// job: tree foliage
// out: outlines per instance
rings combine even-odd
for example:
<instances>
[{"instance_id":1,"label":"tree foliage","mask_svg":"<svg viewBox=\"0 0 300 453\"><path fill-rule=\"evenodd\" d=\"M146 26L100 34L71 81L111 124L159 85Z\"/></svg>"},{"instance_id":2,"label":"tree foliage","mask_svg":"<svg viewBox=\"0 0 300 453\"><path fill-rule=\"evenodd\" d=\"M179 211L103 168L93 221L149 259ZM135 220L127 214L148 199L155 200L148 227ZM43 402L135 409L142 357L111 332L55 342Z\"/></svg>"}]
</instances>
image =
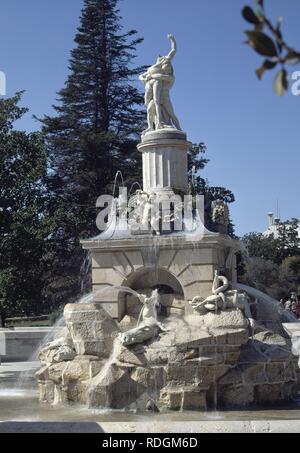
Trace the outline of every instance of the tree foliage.
<instances>
[{"instance_id":1,"label":"tree foliage","mask_svg":"<svg viewBox=\"0 0 300 453\"><path fill-rule=\"evenodd\" d=\"M235 197L232 191L221 186L211 186L208 180L203 178L199 173L199 171L203 170L210 161L210 160L204 157L204 156L207 151L207 146L203 143L198 144L194 144L188 155L188 163L190 186L191 184L190 192L194 195L199 194L204 196L205 203L205 224L208 229L214 230L215 226L212 220L212 206L215 201L219 199L223 200L225 203L230 204L235 201ZM230 221L228 231L229 235L235 238L234 230L234 226L231 220Z\"/></svg>"},{"instance_id":2,"label":"tree foliage","mask_svg":"<svg viewBox=\"0 0 300 453\"><path fill-rule=\"evenodd\" d=\"M46 195L43 180L46 170L46 155L44 149L41 133L30 133L14 130L14 123L26 113L27 109L19 107L21 92L12 98L0 99L0 259L0 313L3 319L9 315L24 313L28 315L41 313L44 308L42 301L42 263L48 231L48 227L44 214L44 207Z\"/></svg>"},{"instance_id":3,"label":"tree foliage","mask_svg":"<svg viewBox=\"0 0 300 453\"><path fill-rule=\"evenodd\" d=\"M282 29L282 17L278 18L275 24L268 18L263 0L256 0L257 6L256 10L249 6L245 6L242 11L242 15L245 20L253 26L253 30L246 30L245 33L247 37L247 44L255 50L254 51L265 58L261 65L256 71L257 76L260 80L265 72L277 68L277 72L273 83L273 87L276 94L280 96L285 94L289 86L287 65L292 65L300 63L300 52L286 42L283 36Z\"/></svg>"},{"instance_id":4,"label":"tree foliage","mask_svg":"<svg viewBox=\"0 0 300 453\"><path fill-rule=\"evenodd\" d=\"M292 219L278 224L278 237L274 238L273 234L268 236L258 233L252 233L245 235L242 239L244 250L240 258L239 267L239 278L241 282L254 286L261 290L270 294L278 299L287 297L290 292L300 292L300 243L298 235L298 227L299 223L297 219Z\"/></svg>"},{"instance_id":5,"label":"tree foliage","mask_svg":"<svg viewBox=\"0 0 300 453\"><path fill-rule=\"evenodd\" d=\"M75 40L76 45L71 54L69 75L64 88L59 92L53 115L42 118L42 133L27 133L14 129L14 123L26 113L27 109L19 107L21 93L10 99L0 101L0 259L0 311L3 317L14 315L35 315L48 311L57 310L67 302L74 302L82 290L82 275L90 274L85 270L89 264L79 240L96 235L96 199L104 193L112 194L115 175L118 170L122 171L127 188L137 181L141 184L142 172L141 157L136 147L146 123L146 114L142 108L143 98L136 85L137 76L146 69L134 66L136 48L142 41L135 30L123 32L118 7L118 0L84 0L84 6ZM204 155L207 147L203 143L193 146L189 154L189 176L194 178L194 191L205 196L208 221L213 201L220 198L229 203L234 201L233 193L222 187L212 187L198 174L209 161Z\"/></svg>"},{"instance_id":6,"label":"tree foliage","mask_svg":"<svg viewBox=\"0 0 300 453\"><path fill-rule=\"evenodd\" d=\"M144 129L145 116L140 107L144 101L133 80L145 69L133 66L137 45L142 42L135 30L123 33L116 0L85 0L78 30L75 40L76 48L71 52L70 73L65 86L58 94L58 104L54 107L56 115L42 118L43 130L46 138L49 166L47 185L52 198L48 206L50 215L54 220L51 238L52 244L48 254L49 272L46 294L58 303L65 303L80 292L80 269L84 256L79 240L97 235L96 220L96 201L101 194L112 194L114 178L117 171L121 170L128 185L141 178L141 158L136 148L140 132Z\"/></svg>"}]
</instances>

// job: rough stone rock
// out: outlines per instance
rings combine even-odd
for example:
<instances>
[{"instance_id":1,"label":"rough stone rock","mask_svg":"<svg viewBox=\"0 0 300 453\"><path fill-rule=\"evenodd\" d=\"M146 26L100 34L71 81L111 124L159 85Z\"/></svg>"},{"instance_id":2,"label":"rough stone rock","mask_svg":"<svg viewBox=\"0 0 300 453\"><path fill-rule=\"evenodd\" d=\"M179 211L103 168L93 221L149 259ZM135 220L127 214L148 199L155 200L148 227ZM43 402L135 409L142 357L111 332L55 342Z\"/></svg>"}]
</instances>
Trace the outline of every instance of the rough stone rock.
<instances>
[{"instance_id":1,"label":"rough stone rock","mask_svg":"<svg viewBox=\"0 0 300 453\"><path fill-rule=\"evenodd\" d=\"M201 356L197 358L191 359L189 360L189 364L190 363L194 362L199 364L201 366L209 366L223 364L225 359L225 358L224 354L220 353L215 353L217 354L208 354L205 356Z\"/></svg>"},{"instance_id":2,"label":"rough stone rock","mask_svg":"<svg viewBox=\"0 0 300 453\"><path fill-rule=\"evenodd\" d=\"M238 361L239 363L240 355L240 351L235 351L233 352L227 352L225 355L225 364L235 365Z\"/></svg>"},{"instance_id":3,"label":"rough stone rock","mask_svg":"<svg viewBox=\"0 0 300 453\"><path fill-rule=\"evenodd\" d=\"M170 352L169 357L169 361L172 362L183 362L191 360L199 357L199 348L192 348L182 352L178 351L175 347Z\"/></svg>"},{"instance_id":4,"label":"rough stone rock","mask_svg":"<svg viewBox=\"0 0 300 453\"><path fill-rule=\"evenodd\" d=\"M131 306L128 306L127 304L127 315L132 318L133 318L137 321L139 317L141 311L143 307L141 303L140 305L139 301L138 303L136 303Z\"/></svg>"},{"instance_id":5,"label":"rough stone rock","mask_svg":"<svg viewBox=\"0 0 300 453\"><path fill-rule=\"evenodd\" d=\"M103 367L105 363L105 360L99 360L99 357L95 356L79 355L75 357L74 362L79 362L83 370L85 370L85 376L88 372L90 378L94 377L96 375L100 372Z\"/></svg>"},{"instance_id":6,"label":"rough stone rock","mask_svg":"<svg viewBox=\"0 0 300 453\"><path fill-rule=\"evenodd\" d=\"M136 318L132 316L126 315L121 321L119 324L119 327L122 332L124 332L132 329L136 327L137 325L137 320Z\"/></svg>"},{"instance_id":7,"label":"rough stone rock","mask_svg":"<svg viewBox=\"0 0 300 453\"><path fill-rule=\"evenodd\" d=\"M144 348L139 345L137 346L129 349L123 346L122 345L118 355L117 358L118 361L125 364L131 364L135 366L146 366L148 362L144 352Z\"/></svg>"},{"instance_id":8,"label":"rough stone rock","mask_svg":"<svg viewBox=\"0 0 300 453\"><path fill-rule=\"evenodd\" d=\"M48 374L49 365L43 365L35 374L35 376L38 381L45 381L49 380L49 372Z\"/></svg>"},{"instance_id":9,"label":"rough stone rock","mask_svg":"<svg viewBox=\"0 0 300 453\"><path fill-rule=\"evenodd\" d=\"M165 372L164 368L145 368L137 367L131 375L131 379L141 385L147 388L151 388L155 390L160 389L165 385Z\"/></svg>"},{"instance_id":10,"label":"rough stone rock","mask_svg":"<svg viewBox=\"0 0 300 453\"><path fill-rule=\"evenodd\" d=\"M199 330L195 328L191 328L188 326L183 330L177 329L175 337L175 345L180 352L185 350L194 348L198 346L214 344L215 340L213 336L208 332Z\"/></svg>"},{"instance_id":11,"label":"rough stone rock","mask_svg":"<svg viewBox=\"0 0 300 453\"><path fill-rule=\"evenodd\" d=\"M61 384L62 380L63 373L66 367L67 363L63 362L55 364L49 366L48 370L49 380L50 380L55 384Z\"/></svg>"},{"instance_id":12,"label":"rough stone rock","mask_svg":"<svg viewBox=\"0 0 300 453\"><path fill-rule=\"evenodd\" d=\"M202 316L203 317L204 325L210 329L214 330L215 329L248 329L248 322L241 311L242 310L235 308L237 309L232 309L224 310L217 312L210 312Z\"/></svg>"},{"instance_id":13,"label":"rough stone rock","mask_svg":"<svg viewBox=\"0 0 300 453\"><path fill-rule=\"evenodd\" d=\"M219 344L221 345L215 344L217 345L200 346L199 349L199 355L213 354L218 353L225 353L225 354L229 353L240 352L240 345L235 345Z\"/></svg>"},{"instance_id":14,"label":"rough stone rock","mask_svg":"<svg viewBox=\"0 0 300 453\"><path fill-rule=\"evenodd\" d=\"M165 407L170 410L177 410L177 411L181 410L182 406L182 391L177 389L165 389L165 388L161 391L160 395L160 399L159 402L161 406Z\"/></svg>"},{"instance_id":15,"label":"rough stone rock","mask_svg":"<svg viewBox=\"0 0 300 453\"><path fill-rule=\"evenodd\" d=\"M72 347L68 345L62 345L56 352L56 353L53 358L54 362L68 361L72 361L76 355L76 352L73 347Z\"/></svg>"},{"instance_id":16,"label":"rough stone rock","mask_svg":"<svg viewBox=\"0 0 300 453\"><path fill-rule=\"evenodd\" d=\"M191 389L191 390L187 389L183 391L182 410L201 411L205 412L207 409L206 392L204 391L199 391Z\"/></svg>"},{"instance_id":17,"label":"rough stone rock","mask_svg":"<svg viewBox=\"0 0 300 453\"><path fill-rule=\"evenodd\" d=\"M243 377L241 369L238 367L236 367L229 370L229 371L218 380L218 385L224 386L225 385L238 384L242 384L243 382Z\"/></svg>"},{"instance_id":18,"label":"rough stone rock","mask_svg":"<svg viewBox=\"0 0 300 453\"><path fill-rule=\"evenodd\" d=\"M104 367L98 375L89 382L87 393L87 399L89 407L99 407L117 409L123 409L128 407L138 399L141 394L145 391L144 387L139 384L130 378L130 370L123 368L121 368L114 364L107 368Z\"/></svg>"},{"instance_id":19,"label":"rough stone rock","mask_svg":"<svg viewBox=\"0 0 300 453\"><path fill-rule=\"evenodd\" d=\"M171 363L173 364L168 364L167 369L167 381L182 384L196 384L198 381L198 370L199 366L198 363L186 363L184 367L179 363Z\"/></svg>"},{"instance_id":20,"label":"rough stone rock","mask_svg":"<svg viewBox=\"0 0 300 453\"><path fill-rule=\"evenodd\" d=\"M82 404L86 403L86 395L87 389L86 385L80 382L71 382L68 384L67 391L67 400L71 402L78 402Z\"/></svg>"},{"instance_id":21,"label":"rough stone rock","mask_svg":"<svg viewBox=\"0 0 300 453\"><path fill-rule=\"evenodd\" d=\"M180 316L184 316L185 311L184 309L171 306L166 308L166 312L167 316L175 315Z\"/></svg>"},{"instance_id":22,"label":"rough stone rock","mask_svg":"<svg viewBox=\"0 0 300 453\"><path fill-rule=\"evenodd\" d=\"M83 381L91 378L90 366L88 361L84 361L74 360L74 361L50 366L49 371L48 369L50 379L57 384L61 382L65 384L65 383L73 381L79 381L79 380Z\"/></svg>"},{"instance_id":23,"label":"rough stone rock","mask_svg":"<svg viewBox=\"0 0 300 453\"><path fill-rule=\"evenodd\" d=\"M210 329L210 333L213 337L213 343L217 346L225 346L228 342L228 332L230 332L229 330L223 329ZM234 330L234 333L239 332L239 330Z\"/></svg>"},{"instance_id":24,"label":"rough stone rock","mask_svg":"<svg viewBox=\"0 0 300 453\"><path fill-rule=\"evenodd\" d=\"M281 361L285 362L291 360L292 360L292 355L290 350L286 347L271 345L269 348L265 349L264 353L268 360L277 362Z\"/></svg>"},{"instance_id":25,"label":"rough stone rock","mask_svg":"<svg viewBox=\"0 0 300 453\"><path fill-rule=\"evenodd\" d=\"M282 346L275 343L264 343L255 339L254 341L249 342L249 344L242 348L240 361L250 362L252 361L259 362L285 362L293 360L290 348L286 345L287 346Z\"/></svg>"},{"instance_id":26,"label":"rough stone rock","mask_svg":"<svg viewBox=\"0 0 300 453\"><path fill-rule=\"evenodd\" d=\"M110 355L113 348L114 339L116 338L120 330L117 324L103 308L100 304L95 303L93 304L70 304L65 307L64 315L67 326L70 332L75 349L77 354L82 355L95 355L101 358L108 358Z\"/></svg>"},{"instance_id":27,"label":"rough stone rock","mask_svg":"<svg viewBox=\"0 0 300 453\"><path fill-rule=\"evenodd\" d=\"M300 390L300 383L298 379L297 381L285 382L281 387L281 392L283 400L290 400L297 396Z\"/></svg>"},{"instance_id":28,"label":"rough stone rock","mask_svg":"<svg viewBox=\"0 0 300 453\"><path fill-rule=\"evenodd\" d=\"M248 364L240 365L239 367L242 373L244 383L247 384L255 384L266 383L267 381L267 377L265 369L265 364L263 363L259 363L255 364Z\"/></svg>"},{"instance_id":29,"label":"rough stone rock","mask_svg":"<svg viewBox=\"0 0 300 453\"><path fill-rule=\"evenodd\" d=\"M171 328L167 323L164 323L166 328L168 329L168 331L164 333L163 331L158 337L154 338L149 347L157 349L168 348L170 348L174 346L175 337L175 333L172 326Z\"/></svg>"},{"instance_id":30,"label":"rough stone rock","mask_svg":"<svg viewBox=\"0 0 300 453\"><path fill-rule=\"evenodd\" d=\"M203 366L197 362L188 362L183 366L180 364L174 363L167 365L167 381L179 384L185 385L194 384L209 385L214 382L215 382L228 371L230 367L226 365Z\"/></svg>"},{"instance_id":31,"label":"rough stone rock","mask_svg":"<svg viewBox=\"0 0 300 453\"><path fill-rule=\"evenodd\" d=\"M227 332L227 344L230 345L241 345L247 343L249 339L249 336L248 329L235 329L237 330L228 329Z\"/></svg>"},{"instance_id":32,"label":"rough stone rock","mask_svg":"<svg viewBox=\"0 0 300 453\"><path fill-rule=\"evenodd\" d=\"M273 362L271 363L266 364L266 374L269 381L270 382L272 382L277 383L296 379L294 368L292 363Z\"/></svg>"},{"instance_id":33,"label":"rough stone rock","mask_svg":"<svg viewBox=\"0 0 300 453\"><path fill-rule=\"evenodd\" d=\"M233 408L245 407L254 402L254 387L251 385L237 385L235 386L218 386L218 402L222 407Z\"/></svg>"},{"instance_id":34,"label":"rough stone rock","mask_svg":"<svg viewBox=\"0 0 300 453\"><path fill-rule=\"evenodd\" d=\"M165 407L170 410L190 410L205 411L207 410L206 393L207 387L206 389L202 389L195 387L187 387L186 386L173 388L174 387L166 387L161 390L160 394L160 398L159 402L161 406Z\"/></svg>"},{"instance_id":35,"label":"rough stone rock","mask_svg":"<svg viewBox=\"0 0 300 453\"><path fill-rule=\"evenodd\" d=\"M72 361L76 355L76 352L73 347L66 344L58 347L54 349L46 350L41 350L39 354L39 360L40 360L42 364L47 364L49 365L55 363L70 361Z\"/></svg>"},{"instance_id":36,"label":"rough stone rock","mask_svg":"<svg viewBox=\"0 0 300 453\"><path fill-rule=\"evenodd\" d=\"M266 362L266 355L261 351L260 347L261 343L257 341L249 341L249 342L241 347L241 352L240 356L239 363L251 363Z\"/></svg>"},{"instance_id":37,"label":"rough stone rock","mask_svg":"<svg viewBox=\"0 0 300 453\"><path fill-rule=\"evenodd\" d=\"M271 384L266 384L264 385L260 385L256 386L255 390L256 396L255 398L257 403L278 402L283 400L283 395L281 390L281 386L282 385L278 384L269 385Z\"/></svg>"},{"instance_id":38,"label":"rough stone rock","mask_svg":"<svg viewBox=\"0 0 300 453\"><path fill-rule=\"evenodd\" d=\"M186 304L184 300L180 300L172 297L170 299L170 296L168 300L161 300L161 302L164 306L165 307L167 316L175 315L176 316L183 317L185 314L185 308Z\"/></svg>"},{"instance_id":39,"label":"rough stone rock","mask_svg":"<svg viewBox=\"0 0 300 453\"><path fill-rule=\"evenodd\" d=\"M49 365L55 363L54 358L56 354L56 350L49 350L45 351L40 351L38 355L38 357L42 365Z\"/></svg>"},{"instance_id":40,"label":"rough stone rock","mask_svg":"<svg viewBox=\"0 0 300 453\"><path fill-rule=\"evenodd\" d=\"M282 336L276 333L266 330L265 330L258 333L253 336L253 340L255 340L266 345L270 345L287 346L287 345L289 341Z\"/></svg>"},{"instance_id":41,"label":"rough stone rock","mask_svg":"<svg viewBox=\"0 0 300 453\"><path fill-rule=\"evenodd\" d=\"M222 364L214 366L206 367L199 366L199 382L206 385L208 383L210 384L215 382L219 380L224 374L226 374L231 367L230 365Z\"/></svg>"},{"instance_id":42,"label":"rough stone rock","mask_svg":"<svg viewBox=\"0 0 300 453\"><path fill-rule=\"evenodd\" d=\"M205 410L207 402L213 408L218 400L221 407L236 408L258 403L282 401L288 398L299 389L300 372L295 369L297 359L292 356L289 341L280 335L266 330L256 331L254 337L249 339L249 329L240 310L228 310L224 312L182 317L159 318L168 331L142 344L126 347L116 338L121 329L127 331L133 319L126 315L120 327L99 304L77 306L70 305L66 307L66 323L78 354L71 360L54 363L54 356L57 350L49 351L49 362L35 374L40 386L40 400L54 404L67 401L87 404L91 407L102 407L114 409L136 409L145 410L149 401L159 401L159 405L174 410Z\"/></svg>"},{"instance_id":43,"label":"rough stone rock","mask_svg":"<svg viewBox=\"0 0 300 453\"><path fill-rule=\"evenodd\" d=\"M174 354L174 348L163 347L159 349L150 347L146 349L145 354L146 359L149 365L154 365L154 366L167 364L170 359L171 354Z\"/></svg>"},{"instance_id":44,"label":"rough stone rock","mask_svg":"<svg viewBox=\"0 0 300 453\"><path fill-rule=\"evenodd\" d=\"M45 403L52 404L54 401L54 394L55 384L51 381L46 381L42 383L39 383L39 398L40 402Z\"/></svg>"}]
</instances>

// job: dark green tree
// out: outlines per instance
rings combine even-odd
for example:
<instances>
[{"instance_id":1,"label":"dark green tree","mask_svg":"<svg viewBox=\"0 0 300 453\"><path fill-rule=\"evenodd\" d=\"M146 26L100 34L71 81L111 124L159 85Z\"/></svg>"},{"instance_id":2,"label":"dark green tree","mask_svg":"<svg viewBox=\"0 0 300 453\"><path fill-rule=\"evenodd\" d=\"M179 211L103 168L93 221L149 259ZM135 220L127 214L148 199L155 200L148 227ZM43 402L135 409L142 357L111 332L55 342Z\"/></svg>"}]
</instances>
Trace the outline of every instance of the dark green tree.
<instances>
[{"instance_id":1,"label":"dark green tree","mask_svg":"<svg viewBox=\"0 0 300 453\"><path fill-rule=\"evenodd\" d=\"M282 261L289 257L300 255L300 241L298 229L299 227L299 221L295 218L290 219L284 222L280 222L278 226L278 241L277 252L275 261L282 264Z\"/></svg>"},{"instance_id":2,"label":"dark green tree","mask_svg":"<svg viewBox=\"0 0 300 453\"><path fill-rule=\"evenodd\" d=\"M3 322L7 316L24 314L28 315L42 313L46 308L43 302L42 292L43 280L43 257L48 233L47 224L44 214L45 199L46 195L43 180L46 170L46 155L44 149L41 133L32 133L28 134L14 129L14 123L26 113L27 109L18 106L22 93L18 93L14 98L0 99L0 313Z\"/></svg>"},{"instance_id":3,"label":"dark green tree","mask_svg":"<svg viewBox=\"0 0 300 453\"><path fill-rule=\"evenodd\" d=\"M254 233L249 233L244 236L242 240L244 246L245 254L250 257L254 257L269 261L275 262L277 257L278 251L279 243L278 239L275 239L273 235L266 236L261 233L256 233L252 232Z\"/></svg>"},{"instance_id":4,"label":"dark green tree","mask_svg":"<svg viewBox=\"0 0 300 453\"><path fill-rule=\"evenodd\" d=\"M235 202L235 197L231 190L218 186L210 186L209 181L203 178L198 174L211 161L204 156L207 150L206 144L202 143L199 144L194 144L191 149L188 155L188 163L190 186L190 191L192 195L200 194L204 196L205 202L205 224L208 229L214 230L215 226L212 221L212 206L215 201L219 199L223 200L223 201L228 204ZM228 234L235 238L233 222L230 221L228 230Z\"/></svg>"},{"instance_id":5,"label":"dark green tree","mask_svg":"<svg viewBox=\"0 0 300 453\"><path fill-rule=\"evenodd\" d=\"M45 294L52 297L56 304L65 303L80 292L80 269L84 255L78 240L100 234L96 227L96 200L102 194L112 194L114 178L117 170L122 170L128 187L141 177L141 158L136 148L140 133L144 129L145 115L140 107L143 103L143 98L135 85L137 75L145 70L133 66L137 44L142 42L135 30L123 33L118 8L118 0L85 0L80 25L75 39L76 47L71 53L70 72L65 86L59 93L54 116L46 116L42 119L43 131L45 135L49 162L47 185L52 198L48 206L50 216L53 220L53 231L51 237L51 246L48 254L49 276Z\"/></svg>"},{"instance_id":6,"label":"dark green tree","mask_svg":"<svg viewBox=\"0 0 300 453\"><path fill-rule=\"evenodd\" d=\"M278 299L284 299L288 297L289 293L293 291L297 292L300 288L300 247L298 233L298 227L299 223L297 219L293 219L283 222L279 222L277 228L278 233L275 239L273 234L266 236L260 233L251 233L246 235L241 239L244 246L243 251L239 257L239 264L238 268L239 280L244 283L254 286L268 293Z\"/></svg>"},{"instance_id":7,"label":"dark green tree","mask_svg":"<svg viewBox=\"0 0 300 453\"><path fill-rule=\"evenodd\" d=\"M297 292L300 296L300 255L296 256L291 256L287 258L282 262L280 272L281 272L280 276L282 281L288 282L289 288L289 292Z\"/></svg>"}]
</instances>

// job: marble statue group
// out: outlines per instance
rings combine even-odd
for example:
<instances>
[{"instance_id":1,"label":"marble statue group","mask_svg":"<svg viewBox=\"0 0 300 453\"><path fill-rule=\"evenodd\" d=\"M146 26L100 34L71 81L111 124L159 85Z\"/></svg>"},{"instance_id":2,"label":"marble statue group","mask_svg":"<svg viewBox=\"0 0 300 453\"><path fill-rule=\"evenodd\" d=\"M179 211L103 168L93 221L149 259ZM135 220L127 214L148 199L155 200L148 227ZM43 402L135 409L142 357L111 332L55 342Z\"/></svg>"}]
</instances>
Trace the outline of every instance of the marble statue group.
<instances>
[{"instance_id":1,"label":"marble statue group","mask_svg":"<svg viewBox=\"0 0 300 453\"><path fill-rule=\"evenodd\" d=\"M173 107L170 97L170 90L174 84L175 80L174 71L172 61L176 54L177 50L177 46L176 41L173 35L169 33L168 37L171 42L171 50L167 56L158 57L156 64L150 67L145 73L140 76L140 80L145 84L145 104L147 108L148 129L144 132L161 129L168 127L174 127L178 130L181 130L180 124Z\"/></svg>"}]
</instances>

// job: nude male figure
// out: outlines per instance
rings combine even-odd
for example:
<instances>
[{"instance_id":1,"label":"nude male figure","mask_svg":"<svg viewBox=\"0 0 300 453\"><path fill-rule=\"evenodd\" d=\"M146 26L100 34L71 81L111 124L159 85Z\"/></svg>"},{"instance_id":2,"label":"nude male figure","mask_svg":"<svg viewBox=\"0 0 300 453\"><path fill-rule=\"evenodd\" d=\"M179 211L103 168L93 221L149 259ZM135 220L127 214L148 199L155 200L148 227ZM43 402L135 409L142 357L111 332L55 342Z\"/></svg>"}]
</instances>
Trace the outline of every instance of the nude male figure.
<instances>
[{"instance_id":1,"label":"nude male figure","mask_svg":"<svg viewBox=\"0 0 300 453\"><path fill-rule=\"evenodd\" d=\"M159 57L155 65L151 66L146 72L140 76L140 80L144 82L145 86L145 105L147 106L148 128L146 132L152 130L174 125L176 129L181 130L179 121L175 114L170 98L170 90L175 82L174 71L173 67L171 63L177 51L177 47L175 39L173 35L169 34L168 37L171 42L171 51L167 56Z\"/></svg>"}]
</instances>

